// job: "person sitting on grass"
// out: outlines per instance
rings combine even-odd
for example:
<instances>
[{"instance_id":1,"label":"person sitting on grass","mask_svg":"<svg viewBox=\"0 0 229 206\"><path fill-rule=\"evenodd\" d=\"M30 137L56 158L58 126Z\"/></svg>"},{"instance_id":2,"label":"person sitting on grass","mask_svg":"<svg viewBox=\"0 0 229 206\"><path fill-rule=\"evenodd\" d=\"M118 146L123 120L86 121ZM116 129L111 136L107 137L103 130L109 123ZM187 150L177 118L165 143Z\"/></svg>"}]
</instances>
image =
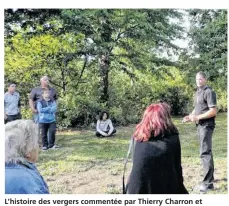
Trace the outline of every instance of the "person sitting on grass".
<instances>
[{"instance_id":1,"label":"person sitting on grass","mask_svg":"<svg viewBox=\"0 0 229 206\"><path fill-rule=\"evenodd\" d=\"M47 185L43 178L40 174L36 167L35 163L38 158L39 147L38 142L39 137L38 130L38 125L31 120L17 120L10 122L5 125L5 194L49 194L49 190Z\"/></svg>"},{"instance_id":2,"label":"person sitting on grass","mask_svg":"<svg viewBox=\"0 0 229 206\"><path fill-rule=\"evenodd\" d=\"M183 176L181 162L181 148L178 129L176 127L173 123L171 117L171 109L169 105L165 103L158 103L149 105L146 109L141 121L137 126L132 138L133 146L133 165L125 193L130 194L189 194L183 183Z\"/></svg>"},{"instance_id":3,"label":"person sitting on grass","mask_svg":"<svg viewBox=\"0 0 229 206\"><path fill-rule=\"evenodd\" d=\"M104 111L100 114L100 116L97 122L96 132L96 136L99 137L108 137L116 133L116 130L113 126L112 122L109 118L109 113Z\"/></svg>"},{"instance_id":4,"label":"person sitting on grass","mask_svg":"<svg viewBox=\"0 0 229 206\"><path fill-rule=\"evenodd\" d=\"M42 99L38 101L37 108L39 116L39 120L38 120L41 132L42 139L42 143L43 147L42 150L46 150L50 148L54 149L59 147L55 144L56 124L56 119L55 114L57 110L57 105L55 101L55 100L50 99L50 91L48 90L44 90L42 93ZM49 133L49 140L48 137L48 131Z\"/></svg>"}]
</instances>

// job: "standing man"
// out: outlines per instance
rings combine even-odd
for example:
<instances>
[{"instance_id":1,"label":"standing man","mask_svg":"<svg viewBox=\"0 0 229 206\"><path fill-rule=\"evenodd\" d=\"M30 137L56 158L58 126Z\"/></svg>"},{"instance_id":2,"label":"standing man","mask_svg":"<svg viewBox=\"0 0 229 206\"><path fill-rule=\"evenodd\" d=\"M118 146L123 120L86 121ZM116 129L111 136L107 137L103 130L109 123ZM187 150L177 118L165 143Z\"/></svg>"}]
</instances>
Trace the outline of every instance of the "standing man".
<instances>
[{"instance_id":1,"label":"standing man","mask_svg":"<svg viewBox=\"0 0 229 206\"><path fill-rule=\"evenodd\" d=\"M195 95L194 105L194 109L190 115L184 117L183 122L191 121L196 123L198 136L200 144L200 156L203 168L204 177L202 182L200 186L200 191L205 192L208 190L214 189L213 183L214 179L214 165L212 151L212 136L215 126L215 117L217 113L217 108L216 93L206 84L207 80L206 76L204 72L198 72L196 76L196 83L198 88Z\"/></svg>"},{"instance_id":2,"label":"standing man","mask_svg":"<svg viewBox=\"0 0 229 206\"><path fill-rule=\"evenodd\" d=\"M42 76L40 80L40 86L38 87L36 87L31 91L29 99L29 104L32 111L34 115L34 122L37 123L38 123L38 115L37 106L37 102L42 99L42 92L45 90L49 90L50 94L50 99L56 101L57 99L57 93L55 89L49 86L49 78L46 76Z\"/></svg>"},{"instance_id":3,"label":"standing man","mask_svg":"<svg viewBox=\"0 0 229 206\"><path fill-rule=\"evenodd\" d=\"M7 91L4 95L4 115L5 125L8 122L13 121L19 119L21 119L20 108L20 96L18 92L16 92L16 84L13 83L9 83L8 86L8 93Z\"/></svg>"}]
</instances>

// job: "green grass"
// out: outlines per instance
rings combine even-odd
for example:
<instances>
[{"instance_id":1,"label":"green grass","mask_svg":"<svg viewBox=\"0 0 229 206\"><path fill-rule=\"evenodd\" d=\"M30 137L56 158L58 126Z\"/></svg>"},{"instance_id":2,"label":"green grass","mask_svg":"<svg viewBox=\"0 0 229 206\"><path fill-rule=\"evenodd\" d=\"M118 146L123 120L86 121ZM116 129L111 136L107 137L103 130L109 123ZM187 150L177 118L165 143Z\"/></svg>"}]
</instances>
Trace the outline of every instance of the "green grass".
<instances>
[{"instance_id":1,"label":"green grass","mask_svg":"<svg viewBox=\"0 0 229 206\"><path fill-rule=\"evenodd\" d=\"M57 144L62 147L56 150L41 151L39 155L38 168L41 173L47 182L51 193L60 194L73 194L84 193L88 194L99 193L120 193L122 185L123 160L124 160L128 149L130 137L134 130L135 124L127 127L121 127L117 128L118 132L115 137L99 139L95 137L93 131L71 131L58 133L56 139ZM196 129L194 123L181 124L182 118L176 117L173 122L179 128L182 151L182 162L185 185L191 194L199 194L195 187L201 180L202 168L200 164L199 153L199 145L197 139ZM216 194L227 194L227 115L225 113L217 115L216 128L213 137L213 151L215 166L215 190L209 193ZM128 164L128 174L132 165Z\"/></svg>"}]
</instances>

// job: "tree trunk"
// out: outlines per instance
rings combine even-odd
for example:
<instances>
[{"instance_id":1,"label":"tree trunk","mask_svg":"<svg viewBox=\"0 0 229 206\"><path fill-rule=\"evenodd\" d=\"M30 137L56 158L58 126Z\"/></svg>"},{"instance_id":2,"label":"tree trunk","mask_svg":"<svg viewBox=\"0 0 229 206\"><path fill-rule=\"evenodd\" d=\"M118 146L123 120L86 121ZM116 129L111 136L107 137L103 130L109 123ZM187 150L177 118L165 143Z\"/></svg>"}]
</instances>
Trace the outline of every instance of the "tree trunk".
<instances>
[{"instance_id":1,"label":"tree trunk","mask_svg":"<svg viewBox=\"0 0 229 206\"><path fill-rule=\"evenodd\" d=\"M99 60L100 77L100 83L99 87L100 97L100 103L104 103L106 107L107 106L108 106L109 95L108 90L109 84L108 80L109 74L109 64L108 57L107 57L104 55L102 55L102 56Z\"/></svg>"},{"instance_id":2,"label":"tree trunk","mask_svg":"<svg viewBox=\"0 0 229 206\"><path fill-rule=\"evenodd\" d=\"M64 97L66 93L66 85L67 85L65 77L65 69L61 69L61 76L62 86L62 90Z\"/></svg>"}]
</instances>

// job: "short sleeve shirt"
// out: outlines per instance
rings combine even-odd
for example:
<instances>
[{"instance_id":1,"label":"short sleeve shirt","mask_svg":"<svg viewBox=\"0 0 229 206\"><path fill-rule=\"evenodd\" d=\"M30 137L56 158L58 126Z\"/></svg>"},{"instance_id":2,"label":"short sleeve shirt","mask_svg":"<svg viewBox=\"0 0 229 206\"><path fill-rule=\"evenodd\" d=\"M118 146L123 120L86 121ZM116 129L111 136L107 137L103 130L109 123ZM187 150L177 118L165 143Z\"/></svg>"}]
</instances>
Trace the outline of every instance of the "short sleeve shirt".
<instances>
[{"instance_id":1,"label":"short sleeve shirt","mask_svg":"<svg viewBox=\"0 0 229 206\"><path fill-rule=\"evenodd\" d=\"M194 105L195 107L195 114L197 115L202 114L206 112L211 108L213 108L217 106L217 103L216 94L211 88L206 85L206 86L202 88L198 88L195 95Z\"/></svg>"},{"instance_id":2,"label":"short sleeve shirt","mask_svg":"<svg viewBox=\"0 0 229 206\"><path fill-rule=\"evenodd\" d=\"M7 116L8 115L17 115L19 113L20 97L20 96L18 92L15 92L12 94L8 92L7 91L4 95L4 110Z\"/></svg>"},{"instance_id":3,"label":"short sleeve shirt","mask_svg":"<svg viewBox=\"0 0 229 206\"><path fill-rule=\"evenodd\" d=\"M41 87L37 87L33 89L30 94L29 98L33 100L35 104L35 108L36 108L37 102L42 99L42 93L44 89ZM58 97L57 98L57 93L55 89L51 87L49 87L50 94L50 98L51 100L55 100L56 101Z\"/></svg>"}]
</instances>

